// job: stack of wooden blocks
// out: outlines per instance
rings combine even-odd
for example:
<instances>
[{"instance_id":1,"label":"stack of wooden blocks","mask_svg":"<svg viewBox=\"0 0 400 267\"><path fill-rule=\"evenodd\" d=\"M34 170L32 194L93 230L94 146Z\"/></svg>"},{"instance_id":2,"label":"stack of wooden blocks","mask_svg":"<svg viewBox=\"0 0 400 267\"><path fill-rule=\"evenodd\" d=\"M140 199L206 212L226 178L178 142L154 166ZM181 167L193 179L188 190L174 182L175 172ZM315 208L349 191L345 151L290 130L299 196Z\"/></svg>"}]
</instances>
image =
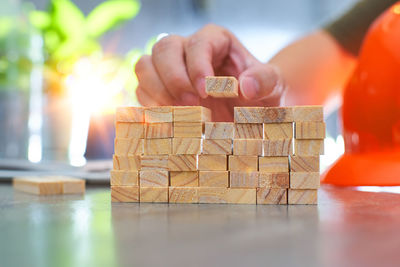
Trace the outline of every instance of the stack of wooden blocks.
<instances>
[{"instance_id":1,"label":"stack of wooden blocks","mask_svg":"<svg viewBox=\"0 0 400 267\"><path fill-rule=\"evenodd\" d=\"M323 153L323 140L325 136L325 127L321 106L288 107L234 107L234 122L211 122L211 110L198 106L175 107L165 106L162 107L126 107L117 109L116 124L115 154L113 158L114 168L111 172L111 196L113 202L219 203L252 204L316 204L319 184L319 155ZM219 82L231 86L234 82ZM232 79L226 76L222 79Z\"/></svg>"}]
</instances>

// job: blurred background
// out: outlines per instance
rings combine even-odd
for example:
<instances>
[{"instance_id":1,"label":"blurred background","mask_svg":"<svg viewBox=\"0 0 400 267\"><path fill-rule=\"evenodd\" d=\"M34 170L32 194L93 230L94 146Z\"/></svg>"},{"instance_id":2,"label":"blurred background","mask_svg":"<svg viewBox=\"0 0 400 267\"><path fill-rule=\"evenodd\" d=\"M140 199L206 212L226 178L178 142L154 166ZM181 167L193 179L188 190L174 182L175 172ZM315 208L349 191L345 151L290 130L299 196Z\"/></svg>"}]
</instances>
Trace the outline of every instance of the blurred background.
<instances>
[{"instance_id":1,"label":"blurred background","mask_svg":"<svg viewBox=\"0 0 400 267\"><path fill-rule=\"evenodd\" d=\"M247 0L230 1L226 0L107 0L1 0L0 8L0 163L13 161L37 163L50 162L60 162L69 166L82 166L95 160L110 159L113 152L114 126L113 112L117 105L138 105L135 95L137 82L133 70L136 62L144 53L150 53L152 45L165 34L189 35L207 23L214 23L230 29L259 60L266 61L287 44L305 33L322 26L338 16L354 4L355 0L287 0L281 1ZM328 137L326 141L326 155L321 158L321 164L323 169L345 151L337 114L335 110L327 116Z\"/></svg>"}]
</instances>

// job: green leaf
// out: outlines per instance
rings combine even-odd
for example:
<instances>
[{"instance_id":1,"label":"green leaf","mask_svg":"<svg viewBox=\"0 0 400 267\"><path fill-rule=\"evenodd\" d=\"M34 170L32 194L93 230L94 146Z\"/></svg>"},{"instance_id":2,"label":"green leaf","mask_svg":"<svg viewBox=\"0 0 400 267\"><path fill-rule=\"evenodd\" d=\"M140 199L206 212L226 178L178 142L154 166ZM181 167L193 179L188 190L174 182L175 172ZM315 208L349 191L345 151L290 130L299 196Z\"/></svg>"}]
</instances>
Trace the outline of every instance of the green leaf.
<instances>
[{"instance_id":1,"label":"green leaf","mask_svg":"<svg viewBox=\"0 0 400 267\"><path fill-rule=\"evenodd\" d=\"M47 28L51 25L51 19L50 15L47 12L35 10L30 12L29 13L29 20L33 26L42 31Z\"/></svg>"},{"instance_id":2,"label":"green leaf","mask_svg":"<svg viewBox=\"0 0 400 267\"><path fill-rule=\"evenodd\" d=\"M51 5L51 11L53 22L52 28L59 32L66 39L79 38L83 38L85 34L84 28L85 22L85 16L81 11L72 1L68 0L52 0Z\"/></svg>"},{"instance_id":3,"label":"green leaf","mask_svg":"<svg viewBox=\"0 0 400 267\"><path fill-rule=\"evenodd\" d=\"M136 16L140 9L140 3L135 0L113 0L104 2L96 7L88 16L86 22L86 30L89 35L95 38L99 37L105 33L118 25L123 22L131 19Z\"/></svg>"}]
</instances>

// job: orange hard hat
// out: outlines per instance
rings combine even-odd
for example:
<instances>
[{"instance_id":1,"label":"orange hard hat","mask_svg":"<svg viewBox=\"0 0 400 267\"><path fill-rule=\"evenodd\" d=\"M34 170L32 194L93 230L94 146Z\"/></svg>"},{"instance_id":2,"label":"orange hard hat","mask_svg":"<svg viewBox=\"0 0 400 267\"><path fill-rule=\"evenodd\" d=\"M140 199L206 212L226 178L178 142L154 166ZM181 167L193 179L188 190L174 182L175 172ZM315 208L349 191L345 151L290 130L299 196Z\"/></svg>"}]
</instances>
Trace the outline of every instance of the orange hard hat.
<instances>
[{"instance_id":1,"label":"orange hard hat","mask_svg":"<svg viewBox=\"0 0 400 267\"><path fill-rule=\"evenodd\" d=\"M324 174L321 183L348 186L387 186L400 185L400 1L378 17L369 30L362 45L356 68L344 91L342 111L343 133L345 144L345 154L334 163Z\"/></svg>"}]
</instances>

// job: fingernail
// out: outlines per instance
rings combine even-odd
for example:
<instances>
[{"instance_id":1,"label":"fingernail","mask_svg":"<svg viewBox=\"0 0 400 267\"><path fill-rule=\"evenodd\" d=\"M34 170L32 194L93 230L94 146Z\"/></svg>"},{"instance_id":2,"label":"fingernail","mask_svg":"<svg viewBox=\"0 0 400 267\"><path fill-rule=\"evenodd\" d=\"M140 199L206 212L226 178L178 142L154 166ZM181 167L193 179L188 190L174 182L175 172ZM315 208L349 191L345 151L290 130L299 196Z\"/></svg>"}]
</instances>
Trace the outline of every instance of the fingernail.
<instances>
[{"instance_id":1,"label":"fingernail","mask_svg":"<svg viewBox=\"0 0 400 267\"><path fill-rule=\"evenodd\" d=\"M198 78L196 82L196 86L195 84L197 91L198 91L201 98L207 98L207 95L205 91L205 78Z\"/></svg>"},{"instance_id":2,"label":"fingernail","mask_svg":"<svg viewBox=\"0 0 400 267\"><path fill-rule=\"evenodd\" d=\"M186 92L181 95L181 99L184 105L198 105L199 101L199 97L196 95L192 93L191 93Z\"/></svg>"},{"instance_id":3,"label":"fingernail","mask_svg":"<svg viewBox=\"0 0 400 267\"><path fill-rule=\"evenodd\" d=\"M241 91L244 97L248 99L252 99L256 98L259 93L260 89L260 86L257 80L251 77L243 77L240 82Z\"/></svg>"}]
</instances>

